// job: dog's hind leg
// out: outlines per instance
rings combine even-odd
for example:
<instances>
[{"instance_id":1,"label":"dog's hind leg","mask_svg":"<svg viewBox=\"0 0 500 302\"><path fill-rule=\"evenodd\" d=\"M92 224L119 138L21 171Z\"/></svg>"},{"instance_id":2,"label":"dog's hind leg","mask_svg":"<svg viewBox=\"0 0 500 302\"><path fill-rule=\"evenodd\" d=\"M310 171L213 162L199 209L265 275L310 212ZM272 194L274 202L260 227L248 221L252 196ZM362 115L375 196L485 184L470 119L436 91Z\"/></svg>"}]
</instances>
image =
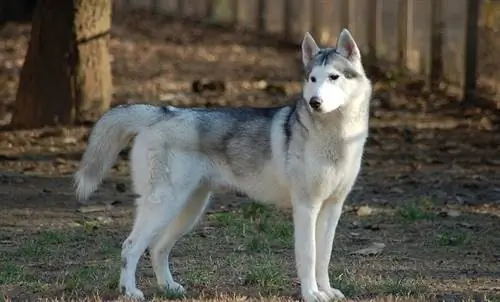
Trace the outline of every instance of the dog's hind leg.
<instances>
[{"instance_id":1,"label":"dog's hind leg","mask_svg":"<svg viewBox=\"0 0 500 302\"><path fill-rule=\"evenodd\" d=\"M157 279L158 285L164 289L174 291L182 295L185 291L182 285L174 281L169 265L169 256L172 248L178 240L192 229L203 214L209 202L210 194L210 188L204 185L195 190L182 212L168 225L162 233L157 236L150 246L151 255L153 268Z\"/></svg>"},{"instance_id":2,"label":"dog's hind leg","mask_svg":"<svg viewBox=\"0 0 500 302\"><path fill-rule=\"evenodd\" d=\"M133 298L144 299L143 293L136 287L136 270L139 259L153 239L156 234L163 230L182 209L183 205L187 199L183 200L174 200L167 202L165 197L165 202L154 203L149 200L148 196L144 196L138 200L137 213L132 231L123 244L122 251L122 256L123 266L121 271L120 284L120 290L126 295Z\"/></svg>"},{"instance_id":3,"label":"dog's hind leg","mask_svg":"<svg viewBox=\"0 0 500 302\"><path fill-rule=\"evenodd\" d=\"M120 290L130 297L144 299L143 293L136 286L136 270L138 262L141 256L154 239L184 208L189 198L199 185L200 178L192 177L191 172L181 161L177 160L176 155L169 150L159 146L146 133L137 135L131 154L132 176L136 193L142 196L137 201L137 210L133 228L130 234L123 244L122 253L123 266L121 271L120 284Z\"/></svg>"}]
</instances>

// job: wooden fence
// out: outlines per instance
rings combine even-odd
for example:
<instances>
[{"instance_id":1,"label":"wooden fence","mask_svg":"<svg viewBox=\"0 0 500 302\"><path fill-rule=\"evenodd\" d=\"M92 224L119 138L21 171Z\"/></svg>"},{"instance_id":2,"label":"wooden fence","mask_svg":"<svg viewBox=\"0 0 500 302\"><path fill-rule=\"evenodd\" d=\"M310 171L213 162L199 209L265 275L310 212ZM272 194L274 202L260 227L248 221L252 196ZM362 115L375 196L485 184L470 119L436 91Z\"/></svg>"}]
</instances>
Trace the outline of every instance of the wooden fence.
<instances>
[{"instance_id":1,"label":"wooden fence","mask_svg":"<svg viewBox=\"0 0 500 302\"><path fill-rule=\"evenodd\" d=\"M500 1L494 0L305 0L115 0L117 9L130 8L144 8L159 13L221 24L234 25L278 36L289 41L299 43L305 31L310 31L318 42L324 45L334 42L341 28L346 27L351 31L365 57L371 62L383 66L388 63L398 71L419 76L432 88L444 84L448 91L466 100L475 99L478 94L478 83L489 83L488 90L496 90L489 97L500 97L500 61L495 54L493 60L498 65L483 81L478 75L478 54L481 4L495 2L500 8ZM496 54L500 53L500 46L490 51Z\"/></svg>"}]
</instances>

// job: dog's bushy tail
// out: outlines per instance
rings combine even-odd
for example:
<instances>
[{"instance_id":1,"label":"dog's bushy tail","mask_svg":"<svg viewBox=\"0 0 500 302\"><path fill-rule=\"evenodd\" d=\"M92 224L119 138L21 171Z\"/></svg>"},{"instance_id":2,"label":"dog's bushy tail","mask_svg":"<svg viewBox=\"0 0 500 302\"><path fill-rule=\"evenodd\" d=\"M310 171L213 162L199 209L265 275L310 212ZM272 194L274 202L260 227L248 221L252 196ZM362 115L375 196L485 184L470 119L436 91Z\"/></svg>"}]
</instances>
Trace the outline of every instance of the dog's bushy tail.
<instances>
[{"instance_id":1,"label":"dog's bushy tail","mask_svg":"<svg viewBox=\"0 0 500 302\"><path fill-rule=\"evenodd\" d=\"M116 107L105 113L97 122L91 132L87 148L84 153L78 170L74 176L77 197L80 202L86 201L89 197L98 187L106 173L114 164L120 151L126 146L129 141L143 129L153 124L158 121L164 116L162 108L150 105L136 104Z\"/></svg>"}]
</instances>

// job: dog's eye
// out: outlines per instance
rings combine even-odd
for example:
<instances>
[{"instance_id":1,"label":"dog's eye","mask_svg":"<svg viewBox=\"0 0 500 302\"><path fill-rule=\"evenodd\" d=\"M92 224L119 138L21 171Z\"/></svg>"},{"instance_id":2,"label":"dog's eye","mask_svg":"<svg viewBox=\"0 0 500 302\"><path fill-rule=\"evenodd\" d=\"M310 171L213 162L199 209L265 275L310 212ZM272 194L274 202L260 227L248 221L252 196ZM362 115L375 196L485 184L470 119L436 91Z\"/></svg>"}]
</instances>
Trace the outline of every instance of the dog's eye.
<instances>
[{"instance_id":1,"label":"dog's eye","mask_svg":"<svg viewBox=\"0 0 500 302\"><path fill-rule=\"evenodd\" d=\"M338 79L339 77L339 75L335 74L331 74L328 76L329 80L334 81Z\"/></svg>"},{"instance_id":2,"label":"dog's eye","mask_svg":"<svg viewBox=\"0 0 500 302\"><path fill-rule=\"evenodd\" d=\"M312 76L310 77L310 81L314 83L315 81L316 83L316 77Z\"/></svg>"}]
</instances>

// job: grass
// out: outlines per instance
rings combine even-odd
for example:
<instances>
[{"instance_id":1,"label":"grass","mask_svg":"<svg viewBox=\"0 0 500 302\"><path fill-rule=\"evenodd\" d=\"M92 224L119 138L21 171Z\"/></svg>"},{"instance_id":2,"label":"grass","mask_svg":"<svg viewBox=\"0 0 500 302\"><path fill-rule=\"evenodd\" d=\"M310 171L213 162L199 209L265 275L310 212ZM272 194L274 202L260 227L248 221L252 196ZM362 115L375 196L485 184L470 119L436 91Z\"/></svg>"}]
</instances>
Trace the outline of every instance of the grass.
<instances>
[{"instance_id":1,"label":"grass","mask_svg":"<svg viewBox=\"0 0 500 302\"><path fill-rule=\"evenodd\" d=\"M356 279L355 276L346 269L337 269L330 272L330 276L331 280L333 286L340 290L342 293L348 297L356 296L364 290L365 284Z\"/></svg>"},{"instance_id":2,"label":"grass","mask_svg":"<svg viewBox=\"0 0 500 302\"><path fill-rule=\"evenodd\" d=\"M227 238L240 237L244 240L243 245L244 249L252 252L263 253L267 253L276 248L291 248L293 244L293 227L291 218L285 216L272 207L262 205L255 203L243 204L239 209L234 212L226 212L216 213L211 216L218 226L226 227L224 231Z\"/></svg>"},{"instance_id":3,"label":"grass","mask_svg":"<svg viewBox=\"0 0 500 302\"><path fill-rule=\"evenodd\" d=\"M422 295L426 293L426 287L417 280L399 278L395 277L397 278L386 279L379 283L374 286L373 291L381 293L383 295L393 295L406 297L417 296Z\"/></svg>"},{"instance_id":4,"label":"grass","mask_svg":"<svg viewBox=\"0 0 500 302\"><path fill-rule=\"evenodd\" d=\"M399 217L402 221L407 222L412 222L420 220L433 219L436 215L432 210L434 205L433 201L427 198L421 198L406 202L396 208L396 217Z\"/></svg>"},{"instance_id":5,"label":"grass","mask_svg":"<svg viewBox=\"0 0 500 302\"><path fill-rule=\"evenodd\" d=\"M452 231L447 231L437 234L438 243L443 246L461 246L467 244L471 241L470 235L468 232Z\"/></svg>"},{"instance_id":6,"label":"grass","mask_svg":"<svg viewBox=\"0 0 500 302\"><path fill-rule=\"evenodd\" d=\"M185 298L185 295L176 291L171 290L167 289L157 288L157 289L154 295L154 298L161 300L179 300Z\"/></svg>"},{"instance_id":7,"label":"grass","mask_svg":"<svg viewBox=\"0 0 500 302\"><path fill-rule=\"evenodd\" d=\"M185 237L174 249L173 264L174 276L189 290L186 297L157 288L149 260L139 263L138 278L139 286L148 297L156 301L182 299L188 301L195 299L206 299L216 301L237 301L247 297L283 301L298 298L300 284L296 281L293 248L293 227L290 215L274 208L254 203L246 203L229 212L216 211L208 215L198 230ZM363 300L367 297L373 301L428 301L429 297L436 294L445 295L451 284L437 281L423 269L416 272L407 271L419 259L438 257L442 262L455 257L457 262L449 262L446 266L460 270L463 266L476 267L459 254L476 245L474 230L457 230L452 219L435 215L434 204L424 199L418 199L399 206L394 214L382 211L378 214L362 218L368 223L378 224L389 221L393 228L385 233L383 229L377 232L358 227L356 239L349 239L349 220L358 218L346 214L341 221L332 257L330 274L332 285L342 291L346 296ZM16 238L14 244L1 254L0 273L0 290L18 299L65 297L65 299L119 299L118 286L121 244L129 228L124 229L122 219L130 219L126 216L109 223L101 223L91 217L84 218L92 223L85 222L65 228L52 228L15 235L5 230L1 231L0 238ZM347 250L362 248L370 243L358 238L368 234L373 241L385 242L402 234L411 234L421 237L415 240L421 244L413 251L407 251L409 243L398 245L389 243L381 255L369 257L350 255ZM470 283L456 279L453 284L453 293L465 302L471 292ZM487 297L481 301L499 301L494 293L478 291ZM424 233L411 233L418 229ZM455 245L461 249L450 250ZM425 256L426 250L433 251Z\"/></svg>"},{"instance_id":8,"label":"grass","mask_svg":"<svg viewBox=\"0 0 500 302\"><path fill-rule=\"evenodd\" d=\"M288 277L286 272L283 268L285 264L278 258L271 256L254 259L245 273L243 281L245 285L256 286L264 289L270 293L277 290L281 290L287 285Z\"/></svg>"}]
</instances>

